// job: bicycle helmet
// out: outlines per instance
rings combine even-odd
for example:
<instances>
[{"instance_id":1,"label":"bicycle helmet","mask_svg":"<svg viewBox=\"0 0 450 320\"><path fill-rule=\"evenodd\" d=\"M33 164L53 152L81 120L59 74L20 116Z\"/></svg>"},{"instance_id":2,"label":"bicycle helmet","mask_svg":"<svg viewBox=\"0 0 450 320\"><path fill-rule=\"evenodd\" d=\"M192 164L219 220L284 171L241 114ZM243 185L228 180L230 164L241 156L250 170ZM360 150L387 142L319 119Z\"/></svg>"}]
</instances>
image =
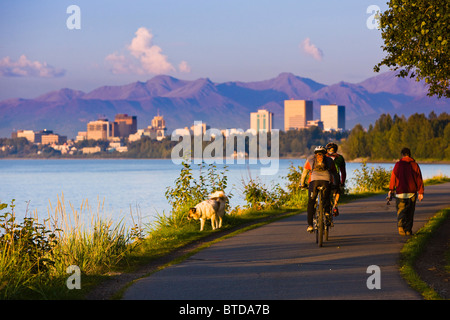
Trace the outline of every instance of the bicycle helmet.
<instances>
[{"instance_id":1,"label":"bicycle helmet","mask_svg":"<svg viewBox=\"0 0 450 320\"><path fill-rule=\"evenodd\" d=\"M327 150L331 148L334 148L334 152L337 152L338 148L337 144L336 144L332 142L331 142L327 144L326 147Z\"/></svg>"},{"instance_id":2,"label":"bicycle helmet","mask_svg":"<svg viewBox=\"0 0 450 320\"><path fill-rule=\"evenodd\" d=\"M320 153L326 154L326 149L322 146L317 146L314 150L314 152L315 154Z\"/></svg>"}]
</instances>

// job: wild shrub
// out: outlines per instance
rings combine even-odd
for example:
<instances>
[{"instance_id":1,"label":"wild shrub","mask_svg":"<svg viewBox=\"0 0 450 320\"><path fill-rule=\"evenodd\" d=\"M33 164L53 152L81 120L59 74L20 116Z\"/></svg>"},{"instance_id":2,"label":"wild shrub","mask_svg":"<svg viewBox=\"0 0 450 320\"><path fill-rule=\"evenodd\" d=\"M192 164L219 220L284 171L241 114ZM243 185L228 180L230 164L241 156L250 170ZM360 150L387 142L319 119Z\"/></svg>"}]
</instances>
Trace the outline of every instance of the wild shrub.
<instances>
[{"instance_id":1,"label":"wild shrub","mask_svg":"<svg viewBox=\"0 0 450 320\"><path fill-rule=\"evenodd\" d=\"M169 215L159 214L155 223L156 227L167 226L172 226L176 228L181 227L187 223L186 215L188 214L189 208L206 199L208 195L216 191L221 190L225 191L228 185L228 178L226 174L228 170L226 165L222 171L218 173L216 164L209 164L205 176L204 172L205 164L202 162L199 166L199 171L198 178L195 178L193 170L189 161L186 158L182 163L182 168L179 176L175 181L175 186L166 188L165 196L171 207L171 211ZM226 196L230 199L232 195L229 191ZM228 203L226 209L228 209Z\"/></svg>"},{"instance_id":2,"label":"wild shrub","mask_svg":"<svg viewBox=\"0 0 450 320\"><path fill-rule=\"evenodd\" d=\"M21 223L16 222L14 199L10 205L10 211L0 213L0 296L12 296L26 288L33 288L32 283L40 282L49 276L55 267L56 259L54 252L55 248L59 243L55 234L56 230L48 230L45 225L38 222L35 218L25 217ZM9 206L4 203L0 203L0 211L6 210Z\"/></svg>"},{"instance_id":3,"label":"wild shrub","mask_svg":"<svg viewBox=\"0 0 450 320\"><path fill-rule=\"evenodd\" d=\"M385 190L389 187L390 177L391 175L390 170L387 170L379 166L376 168L374 167L368 168L366 161L364 161L361 166L361 169L354 170L355 176L353 180L355 183L355 192L376 192Z\"/></svg>"}]
</instances>

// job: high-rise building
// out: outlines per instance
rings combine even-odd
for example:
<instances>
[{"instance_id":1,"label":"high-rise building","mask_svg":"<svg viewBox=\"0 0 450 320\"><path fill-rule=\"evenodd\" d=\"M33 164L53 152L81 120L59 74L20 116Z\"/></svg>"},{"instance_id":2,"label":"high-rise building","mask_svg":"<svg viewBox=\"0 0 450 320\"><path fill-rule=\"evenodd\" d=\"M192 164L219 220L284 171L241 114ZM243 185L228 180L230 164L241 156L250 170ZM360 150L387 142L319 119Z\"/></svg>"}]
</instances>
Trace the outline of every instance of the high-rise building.
<instances>
[{"instance_id":1,"label":"high-rise building","mask_svg":"<svg viewBox=\"0 0 450 320\"><path fill-rule=\"evenodd\" d=\"M284 123L285 131L303 129L307 127L308 121L313 120L313 102L306 100L295 100L285 100L284 105L284 109L285 119Z\"/></svg>"},{"instance_id":2,"label":"high-rise building","mask_svg":"<svg viewBox=\"0 0 450 320\"><path fill-rule=\"evenodd\" d=\"M273 113L262 109L257 112L252 112L250 115L250 129L257 131L255 132L263 131L267 132L271 132L273 127Z\"/></svg>"},{"instance_id":3,"label":"high-rise building","mask_svg":"<svg viewBox=\"0 0 450 320\"><path fill-rule=\"evenodd\" d=\"M112 123L111 123L106 119L100 119L96 121L92 121L87 124L87 139L91 140L108 140L112 135L113 130L112 129Z\"/></svg>"},{"instance_id":4,"label":"high-rise building","mask_svg":"<svg viewBox=\"0 0 450 320\"><path fill-rule=\"evenodd\" d=\"M133 134L137 132L137 117L135 116L128 116L128 114L118 114L115 116L115 120L113 126L113 131L112 136L115 137L127 137L131 134Z\"/></svg>"},{"instance_id":5,"label":"high-rise building","mask_svg":"<svg viewBox=\"0 0 450 320\"><path fill-rule=\"evenodd\" d=\"M345 106L333 104L334 105L321 105L321 121L323 122L323 126L325 131L335 130L336 131L345 130Z\"/></svg>"},{"instance_id":6,"label":"high-rise building","mask_svg":"<svg viewBox=\"0 0 450 320\"><path fill-rule=\"evenodd\" d=\"M165 129L166 128L166 124L164 118L158 114L158 115L153 118L151 122L152 127L157 128Z\"/></svg>"},{"instance_id":7,"label":"high-rise building","mask_svg":"<svg viewBox=\"0 0 450 320\"><path fill-rule=\"evenodd\" d=\"M166 127L166 123L162 115L161 117L158 112L158 115L153 118L151 122L151 126L155 132L156 136L156 139L159 141L165 138L165 133L167 129Z\"/></svg>"}]
</instances>

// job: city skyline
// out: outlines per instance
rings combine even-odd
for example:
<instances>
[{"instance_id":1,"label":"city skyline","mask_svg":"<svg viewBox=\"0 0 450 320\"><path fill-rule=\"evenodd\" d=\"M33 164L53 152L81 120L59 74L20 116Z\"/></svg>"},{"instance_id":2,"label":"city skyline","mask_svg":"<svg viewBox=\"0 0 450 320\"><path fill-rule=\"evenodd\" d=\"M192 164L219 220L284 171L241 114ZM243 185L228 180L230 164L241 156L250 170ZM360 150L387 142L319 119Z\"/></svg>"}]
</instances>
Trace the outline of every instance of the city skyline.
<instances>
[{"instance_id":1,"label":"city skyline","mask_svg":"<svg viewBox=\"0 0 450 320\"><path fill-rule=\"evenodd\" d=\"M94 120L89 121L86 126L87 130L78 132L75 141L90 140L118 140L115 138L128 138L132 141L140 140L142 136L146 135L154 139L161 140L166 138L165 131L167 130L165 118L158 112L151 121L151 125L145 128L138 129L137 122L137 116L121 113L115 114L114 121L110 121L104 117ZM341 105L320 105L320 119L313 119L313 101L291 99L284 102L284 112L285 124L284 131L307 129L314 126L320 127L323 131L334 131L345 130L345 106ZM270 132L274 129L273 124L273 119L274 113L261 107L257 112L251 112L249 115L249 130L253 132L259 132L261 131ZM38 135L38 142L39 144L41 135L53 135L52 140L47 139L48 142L58 142L60 134L53 134L53 130L49 130L45 129L38 132L23 128L11 133L11 138L24 137L31 142L35 142L35 135ZM178 130L196 132L195 126L200 126L199 132L205 134L207 130L212 128L207 124L200 121L194 121L194 125L189 128L188 123L184 129L180 128L174 130L171 135L176 134ZM220 128L222 134L227 135L227 132L245 132L240 128ZM63 143L68 139L64 136Z\"/></svg>"},{"instance_id":2,"label":"city skyline","mask_svg":"<svg viewBox=\"0 0 450 320\"><path fill-rule=\"evenodd\" d=\"M368 27L367 22L373 14L367 10L373 4L385 11L387 5L382 1L351 1L311 3L304 1L239 1L214 2L197 0L193 2L177 1L135 1L131 4L124 1L76 1L79 10L79 29L68 27L75 12L70 10L71 2L43 0L36 2L17 1L1 3L0 36L2 40L0 51L0 100L12 98L33 98L50 91L68 87L87 92L101 85L121 85L136 81L145 81L158 74L166 74L187 80L209 78L216 82L237 81L258 81L285 72L292 72L328 85L341 81L357 82L374 75L373 67L383 56L380 31Z\"/></svg>"}]
</instances>

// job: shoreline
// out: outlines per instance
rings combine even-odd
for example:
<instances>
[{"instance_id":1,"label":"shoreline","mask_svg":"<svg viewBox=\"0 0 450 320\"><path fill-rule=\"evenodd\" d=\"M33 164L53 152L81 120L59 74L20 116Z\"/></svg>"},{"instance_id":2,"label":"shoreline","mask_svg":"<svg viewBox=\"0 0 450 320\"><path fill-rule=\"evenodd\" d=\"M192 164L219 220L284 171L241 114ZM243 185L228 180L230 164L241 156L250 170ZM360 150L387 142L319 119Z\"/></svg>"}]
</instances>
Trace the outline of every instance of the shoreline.
<instances>
[{"instance_id":1,"label":"shoreline","mask_svg":"<svg viewBox=\"0 0 450 320\"><path fill-rule=\"evenodd\" d=\"M172 160L169 158L139 158L117 157L51 157L47 158L33 157L1 157L0 161L5 160L70 160ZM346 160L346 163L381 163L394 164L401 159L393 159L389 160L385 159L375 159L375 160L363 158L356 158L358 159ZM450 160L432 160L430 159L426 160L419 159L415 159L417 163L422 164L437 164L450 165ZM308 157L303 156L299 157L291 157L287 157L269 158L263 158L261 159L274 160L304 160ZM247 157L244 164L248 164L249 159ZM223 158L223 162L230 158ZM235 162L230 164L236 164ZM262 160L258 158L257 160Z\"/></svg>"}]
</instances>

